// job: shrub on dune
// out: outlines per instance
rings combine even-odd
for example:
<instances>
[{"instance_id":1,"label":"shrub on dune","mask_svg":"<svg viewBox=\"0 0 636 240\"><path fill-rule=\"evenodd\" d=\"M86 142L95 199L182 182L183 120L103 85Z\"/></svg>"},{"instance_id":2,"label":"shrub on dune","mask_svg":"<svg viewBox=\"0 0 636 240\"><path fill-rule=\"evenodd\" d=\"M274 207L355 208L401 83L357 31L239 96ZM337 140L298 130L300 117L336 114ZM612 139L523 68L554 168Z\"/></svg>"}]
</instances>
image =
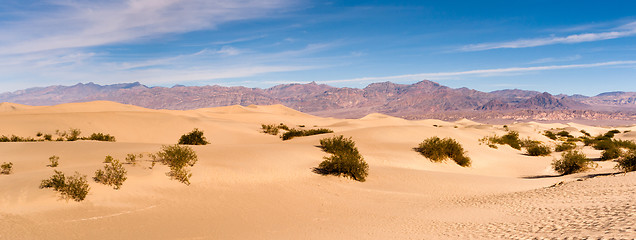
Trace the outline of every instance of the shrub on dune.
<instances>
[{"instance_id":1,"label":"shrub on dune","mask_svg":"<svg viewBox=\"0 0 636 240\"><path fill-rule=\"evenodd\" d=\"M533 156L545 156L550 155L551 151L550 147L543 144L532 144L534 145L527 146L526 149L528 155Z\"/></svg>"},{"instance_id":2,"label":"shrub on dune","mask_svg":"<svg viewBox=\"0 0 636 240\"><path fill-rule=\"evenodd\" d=\"M203 135L203 131L198 130L200 129L195 128L194 130L187 134L182 135L179 140L178 144L189 145L204 145L209 144L209 143Z\"/></svg>"},{"instance_id":3,"label":"shrub on dune","mask_svg":"<svg viewBox=\"0 0 636 240\"><path fill-rule=\"evenodd\" d=\"M563 142L565 143L558 144L555 148L555 152L561 152L571 150L576 148L576 144L567 142Z\"/></svg>"},{"instance_id":4,"label":"shrub on dune","mask_svg":"<svg viewBox=\"0 0 636 240\"><path fill-rule=\"evenodd\" d=\"M13 163L11 162L4 162L4 163L0 165L0 174L2 174L6 175L11 174L13 166Z\"/></svg>"},{"instance_id":5,"label":"shrub on dune","mask_svg":"<svg viewBox=\"0 0 636 240\"><path fill-rule=\"evenodd\" d=\"M104 169L99 169L95 172L95 176L93 178L96 182L111 186L116 190L120 189L124 182L127 178L126 176L127 172L123 166L124 165L118 161L120 160L113 160L108 164L104 165Z\"/></svg>"},{"instance_id":6,"label":"shrub on dune","mask_svg":"<svg viewBox=\"0 0 636 240\"><path fill-rule=\"evenodd\" d=\"M85 175L80 175L77 171L74 176L66 177L61 171L54 170L55 174L51 178L43 180L40 185L40 188L52 188L56 191L60 192L63 199L72 199L78 202L84 200L88 193L90 189Z\"/></svg>"},{"instance_id":7,"label":"shrub on dune","mask_svg":"<svg viewBox=\"0 0 636 240\"><path fill-rule=\"evenodd\" d=\"M52 167L57 167L59 164L59 157L54 155L50 157L49 158L50 164L47 166Z\"/></svg>"},{"instance_id":8,"label":"shrub on dune","mask_svg":"<svg viewBox=\"0 0 636 240\"><path fill-rule=\"evenodd\" d=\"M293 129L290 129L281 136L282 140L287 140L291 139L295 137L308 136L320 134L329 133L333 133L333 131L329 129L322 128L314 129L302 130L291 128Z\"/></svg>"},{"instance_id":9,"label":"shrub on dune","mask_svg":"<svg viewBox=\"0 0 636 240\"><path fill-rule=\"evenodd\" d=\"M169 166L170 170L167 174L168 176L187 185L191 184L189 180L192 175L187 168L188 166L192 167L198 161L198 157L192 148L188 146L174 145L162 145L162 150L155 154L156 157L161 163Z\"/></svg>"},{"instance_id":10,"label":"shrub on dune","mask_svg":"<svg viewBox=\"0 0 636 240\"><path fill-rule=\"evenodd\" d=\"M591 168L593 163L581 152L572 150L562 153L562 158L559 160L554 160L552 164L554 170L560 174L565 175L584 171Z\"/></svg>"},{"instance_id":11,"label":"shrub on dune","mask_svg":"<svg viewBox=\"0 0 636 240\"><path fill-rule=\"evenodd\" d=\"M618 164L616 166L617 169L624 172L636 171L636 150L631 150L623 156L618 160Z\"/></svg>"},{"instance_id":12,"label":"shrub on dune","mask_svg":"<svg viewBox=\"0 0 636 240\"><path fill-rule=\"evenodd\" d=\"M467 167L471 165L470 158L464 155L465 153L464 149L458 142L453 139L449 138L440 139L440 138L435 136L424 140L418 147L413 149L429 159L434 162L441 162L449 158L453 159L459 166Z\"/></svg>"},{"instance_id":13,"label":"shrub on dune","mask_svg":"<svg viewBox=\"0 0 636 240\"><path fill-rule=\"evenodd\" d=\"M338 137L326 138L320 140L321 147L324 151L333 154L330 156L324 157L324 161L320 163L318 167L314 169L314 172L325 175L343 175L362 182L365 181L368 174L368 165L360 154L353 141L351 138L345 138L342 136L336 136Z\"/></svg>"},{"instance_id":14,"label":"shrub on dune","mask_svg":"<svg viewBox=\"0 0 636 240\"><path fill-rule=\"evenodd\" d=\"M610 148L603 151L601 155L601 160L608 160L615 159L620 157L622 152L620 149L621 148L617 148L613 147L615 148Z\"/></svg>"}]
</instances>

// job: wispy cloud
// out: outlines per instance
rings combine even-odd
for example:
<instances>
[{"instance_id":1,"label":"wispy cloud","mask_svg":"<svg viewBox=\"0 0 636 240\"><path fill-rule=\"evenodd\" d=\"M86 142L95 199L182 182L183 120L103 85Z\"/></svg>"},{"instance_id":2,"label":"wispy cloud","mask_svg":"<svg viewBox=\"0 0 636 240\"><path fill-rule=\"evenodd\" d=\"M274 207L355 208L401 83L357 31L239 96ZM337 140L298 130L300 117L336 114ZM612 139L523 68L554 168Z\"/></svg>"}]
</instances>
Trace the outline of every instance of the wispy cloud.
<instances>
[{"instance_id":1,"label":"wispy cloud","mask_svg":"<svg viewBox=\"0 0 636 240\"><path fill-rule=\"evenodd\" d=\"M53 12L31 12L32 18L23 19L18 21L12 20L11 24L3 24L2 38L0 38L0 55L28 53L61 49L80 48L137 41L169 34L175 34L205 29L212 29L220 24L232 21L258 18L264 16L274 10L284 7L290 3L286 0L217 0L213 1L201 0L165 0L105 1L97 3L90 1L74 1L52 1L51 9L60 9Z\"/></svg>"},{"instance_id":2,"label":"wispy cloud","mask_svg":"<svg viewBox=\"0 0 636 240\"><path fill-rule=\"evenodd\" d=\"M520 67L504 68L486 69L450 72L424 73L377 77L368 77L348 79L321 81L321 83L333 83L356 82L398 81L430 79L428 80L444 79L450 77L464 76L468 75L479 76L491 76L514 73L522 73L542 71L567 69L590 68L623 65L636 65L636 61L609 61L611 62L606 62L583 64L559 65L554 65L530 67Z\"/></svg>"},{"instance_id":3,"label":"wispy cloud","mask_svg":"<svg viewBox=\"0 0 636 240\"><path fill-rule=\"evenodd\" d=\"M541 64L555 62L562 62L573 61L581 59L582 57L581 55L577 54L577 55L562 57L551 57L538 59L530 62L530 64Z\"/></svg>"},{"instance_id":4,"label":"wispy cloud","mask_svg":"<svg viewBox=\"0 0 636 240\"><path fill-rule=\"evenodd\" d=\"M524 48L558 44L572 44L576 43L600 41L632 36L636 35L636 22L630 22L632 23L625 24L609 31L594 33L586 33L574 34L566 36L553 36L542 38L521 39L513 41L503 42L486 43L472 44L464 46L459 49L461 51L480 51L507 48Z\"/></svg>"}]
</instances>

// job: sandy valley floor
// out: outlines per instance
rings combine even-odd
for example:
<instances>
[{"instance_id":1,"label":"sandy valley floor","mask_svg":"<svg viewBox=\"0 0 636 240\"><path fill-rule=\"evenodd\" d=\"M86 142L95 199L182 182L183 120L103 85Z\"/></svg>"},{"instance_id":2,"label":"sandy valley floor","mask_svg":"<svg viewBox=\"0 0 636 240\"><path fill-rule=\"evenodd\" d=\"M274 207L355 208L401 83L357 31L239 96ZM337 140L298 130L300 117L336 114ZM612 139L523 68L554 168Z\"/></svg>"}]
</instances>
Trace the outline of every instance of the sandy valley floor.
<instances>
[{"instance_id":1,"label":"sandy valley floor","mask_svg":"<svg viewBox=\"0 0 636 240\"><path fill-rule=\"evenodd\" d=\"M559 153L546 157L531 157L507 146L494 149L479 143L478 139L495 134L506 134L502 125L486 125L464 120L449 122L434 120L410 121L374 113L361 119L320 118L295 111L280 105L243 107L236 106L185 111L152 110L109 102L90 102L37 107L6 103L0 104L0 135L35 136L37 132L48 133L77 127L85 136L96 131L116 136L117 142L78 141L64 142L0 143L0 162L14 162L14 173L0 176L0 239L444 239L575 238L636 238L636 173L615 174L614 162L600 162L594 171L558 177L549 164ZM150 162L144 161L137 166L127 165L128 179L119 191L90 180L91 191L84 202L62 201L54 190L38 188L41 180L51 176L54 170L47 166L49 156L60 156L59 170L67 174L77 171L92 177L107 155L123 160L128 153L155 153L163 145L176 143L180 136L194 128L202 129L211 144L193 147L199 156L189 187L166 177L167 167L159 165L150 170ZM326 154L316 147L321 138L335 135L351 136L370 167L366 183L340 177L319 175L312 172ZM471 168L462 168L451 162L433 163L411 149L430 136L450 137L460 141L473 163ZM614 129L571 124L519 123L508 126L522 136L553 144L542 132L547 129L566 129L576 136L582 128L594 135ZM295 138L287 141L260 132L261 123L330 128L336 133ZM619 139L636 140L636 126L615 128L632 132L616 134ZM587 147L583 149L589 157L598 158L601 152Z\"/></svg>"}]
</instances>

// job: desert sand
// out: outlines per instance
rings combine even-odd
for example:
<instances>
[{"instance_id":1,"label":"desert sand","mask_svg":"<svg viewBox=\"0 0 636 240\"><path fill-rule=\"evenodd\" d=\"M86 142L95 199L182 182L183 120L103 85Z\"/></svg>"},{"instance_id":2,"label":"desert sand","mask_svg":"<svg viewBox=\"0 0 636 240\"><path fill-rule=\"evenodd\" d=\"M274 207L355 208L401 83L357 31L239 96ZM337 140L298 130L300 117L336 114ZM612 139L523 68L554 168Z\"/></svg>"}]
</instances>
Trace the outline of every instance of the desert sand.
<instances>
[{"instance_id":1,"label":"desert sand","mask_svg":"<svg viewBox=\"0 0 636 240\"><path fill-rule=\"evenodd\" d=\"M494 149L479 143L478 139L495 134L505 135L504 126L482 124L466 120L447 122L436 120L410 121L380 114L372 114L360 119L340 119L315 117L280 105L264 106L234 106L184 111L154 110L110 102L100 101L35 107L8 103L0 104L0 135L35 136L37 132L54 134L56 130L80 129L84 136L94 132L108 133L116 137L116 142L93 141L0 143L0 162L14 162L13 174L0 176L0 239L456 239L597 238L636 238L636 173L617 173L613 161L599 162L595 170L560 177L549 164L559 153L544 157L531 157L507 146ZM147 156L137 166L127 165L128 179L119 191L91 180L95 170L102 168L106 154L122 161L128 153L155 153L164 145L177 143L178 137L194 128L202 129L211 145L193 146L200 160L192 167L191 186L166 177L167 167L159 164L151 170ZM370 168L366 182L359 182L343 177L319 175L311 171L328 155L316 147L320 139L336 135L352 137ZM58 170L68 174L77 171L88 176L91 190L86 199L80 202L62 200L56 191L38 188L40 181L53 175L53 168L47 167L48 159L52 154L60 157ZM472 160L472 167L463 168L450 161L435 164L412 149L430 136L451 137L460 142ZM519 131L521 136L553 144L542 132L548 129L566 129L576 136L582 128L594 135L613 129L632 132L616 134L619 139L636 140L636 126L609 128L560 123L550 124L529 122L507 125L512 130ZM295 138L288 141L261 132L261 124L279 124L291 126L321 127L332 129L334 133ZM586 147L584 151L589 157L598 158L601 152Z\"/></svg>"}]
</instances>

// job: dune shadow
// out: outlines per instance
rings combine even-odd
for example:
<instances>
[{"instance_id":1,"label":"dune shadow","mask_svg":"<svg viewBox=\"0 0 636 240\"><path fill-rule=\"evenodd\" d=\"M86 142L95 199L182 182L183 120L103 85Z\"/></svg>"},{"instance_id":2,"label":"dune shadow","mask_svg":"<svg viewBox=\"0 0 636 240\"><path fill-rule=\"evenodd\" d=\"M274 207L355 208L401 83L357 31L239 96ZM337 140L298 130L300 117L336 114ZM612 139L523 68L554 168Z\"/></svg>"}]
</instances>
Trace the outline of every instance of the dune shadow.
<instances>
[{"instance_id":1,"label":"dune shadow","mask_svg":"<svg viewBox=\"0 0 636 240\"><path fill-rule=\"evenodd\" d=\"M526 176L520 178L527 179L537 179L550 178L554 178L564 176L559 174L560 175L542 175Z\"/></svg>"}]
</instances>

